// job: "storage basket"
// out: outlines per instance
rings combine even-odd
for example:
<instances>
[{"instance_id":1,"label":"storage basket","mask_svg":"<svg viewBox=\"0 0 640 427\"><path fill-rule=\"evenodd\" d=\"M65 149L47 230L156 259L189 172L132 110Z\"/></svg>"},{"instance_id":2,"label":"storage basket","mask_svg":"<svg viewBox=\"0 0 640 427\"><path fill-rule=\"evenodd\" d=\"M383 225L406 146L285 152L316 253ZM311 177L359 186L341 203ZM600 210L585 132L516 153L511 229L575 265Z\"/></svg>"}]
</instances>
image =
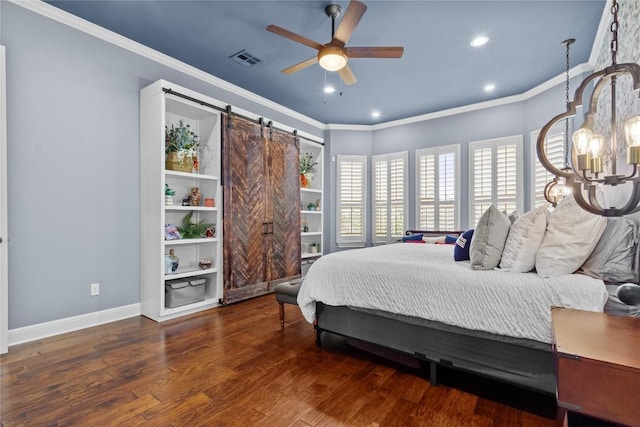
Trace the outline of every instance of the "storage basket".
<instances>
[{"instance_id":1,"label":"storage basket","mask_svg":"<svg viewBox=\"0 0 640 427\"><path fill-rule=\"evenodd\" d=\"M206 280L205 278L196 278L198 279L186 280L173 280L165 282L165 307L172 308L205 300L204 299L204 295Z\"/></svg>"}]
</instances>

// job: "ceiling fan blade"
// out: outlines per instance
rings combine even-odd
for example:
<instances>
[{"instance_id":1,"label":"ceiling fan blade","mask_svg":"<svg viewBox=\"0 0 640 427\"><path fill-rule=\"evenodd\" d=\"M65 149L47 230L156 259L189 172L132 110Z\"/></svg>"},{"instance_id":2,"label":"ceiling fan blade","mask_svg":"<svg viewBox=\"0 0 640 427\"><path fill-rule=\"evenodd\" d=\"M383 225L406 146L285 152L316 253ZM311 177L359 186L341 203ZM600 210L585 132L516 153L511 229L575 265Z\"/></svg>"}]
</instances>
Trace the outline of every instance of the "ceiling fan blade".
<instances>
[{"instance_id":1,"label":"ceiling fan blade","mask_svg":"<svg viewBox=\"0 0 640 427\"><path fill-rule=\"evenodd\" d=\"M341 78L346 85L350 85L355 83L357 81L355 77L355 76L350 68L347 63L342 69L338 70L338 72Z\"/></svg>"},{"instance_id":2,"label":"ceiling fan blade","mask_svg":"<svg viewBox=\"0 0 640 427\"><path fill-rule=\"evenodd\" d=\"M318 62L317 60L317 56L314 56L314 57L282 70L283 73L287 74L291 74L295 72L299 71L312 65Z\"/></svg>"},{"instance_id":3,"label":"ceiling fan blade","mask_svg":"<svg viewBox=\"0 0 640 427\"><path fill-rule=\"evenodd\" d=\"M404 47L350 47L346 48L347 54L350 58L398 58L402 57L404 51Z\"/></svg>"},{"instance_id":4,"label":"ceiling fan blade","mask_svg":"<svg viewBox=\"0 0 640 427\"><path fill-rule=\"evenodd\" d=\"M342 43L343 45L347 43L367 8L367 6L359 1L355 0L352 0L349 4L345 13L332 39Z\"/></svg>"},{"instance_id":5,"label":"ceiling fan blade","mask_svg":"<svg viewBox=\"0 0 640 427\"><path fill-rule=\"evenodd\" d=\"M271 24L266 27L267 31L269 31L273 33L292 40L312 48L318 50L324 46L319 43L307 38L275 25Z\"/></svg>"}]
</instances>

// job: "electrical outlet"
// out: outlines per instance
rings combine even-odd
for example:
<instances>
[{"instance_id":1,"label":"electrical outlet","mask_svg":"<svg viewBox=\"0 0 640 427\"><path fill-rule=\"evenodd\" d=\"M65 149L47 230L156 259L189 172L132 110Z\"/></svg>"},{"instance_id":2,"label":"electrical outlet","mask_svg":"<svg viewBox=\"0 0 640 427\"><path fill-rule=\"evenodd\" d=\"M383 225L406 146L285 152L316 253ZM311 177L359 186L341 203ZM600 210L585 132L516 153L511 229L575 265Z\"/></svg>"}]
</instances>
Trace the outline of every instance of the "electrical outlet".
<instances>
[{"instance_id":1,"label":"electrical outlet","mask_svg":"<svg viewBox=\"0 0 640 427\"><path fill-rule=\"evenodd\" d=\"M99 295L100 291L100 284L98 283L94 283L90 285L90 294L91 296L95 296Z\"/></svg>"}]
</instances>

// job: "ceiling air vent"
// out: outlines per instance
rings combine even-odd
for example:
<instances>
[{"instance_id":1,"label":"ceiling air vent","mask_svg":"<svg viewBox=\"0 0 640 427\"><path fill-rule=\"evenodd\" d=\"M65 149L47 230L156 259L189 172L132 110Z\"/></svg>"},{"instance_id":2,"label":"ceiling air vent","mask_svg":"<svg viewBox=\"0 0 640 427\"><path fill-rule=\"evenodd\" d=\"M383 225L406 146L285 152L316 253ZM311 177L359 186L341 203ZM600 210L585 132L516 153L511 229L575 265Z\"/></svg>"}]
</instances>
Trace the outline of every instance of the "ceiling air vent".
<instances>
[{"instance_id":1,"label":"ceiling air vent","mask_svg":"<svg viewBox=\"0 0 640 427\"><path fill-rule=\"evenodd\" d=\"M262 61L261 60L249 53L244 49L228 57L233 61L237 63L246 67L250 67Z\"/></svg>"}]
</instances>

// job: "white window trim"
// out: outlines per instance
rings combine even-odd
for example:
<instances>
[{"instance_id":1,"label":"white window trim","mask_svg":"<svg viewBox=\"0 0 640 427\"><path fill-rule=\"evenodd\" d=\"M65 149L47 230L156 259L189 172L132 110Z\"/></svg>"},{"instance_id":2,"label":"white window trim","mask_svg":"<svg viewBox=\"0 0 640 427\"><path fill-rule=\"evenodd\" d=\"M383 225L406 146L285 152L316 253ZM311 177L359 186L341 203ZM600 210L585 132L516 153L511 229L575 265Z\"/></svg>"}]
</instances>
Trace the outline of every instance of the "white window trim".
<instances>
[{"instance_id":1,"label":"white window trim","mask_svg":"<svg viewBox=\"0 0 640 427\"><path fill-rule=\"evenodd\" d=\"M516 144L516 165L517 169L516 176L516 208L518 212L523 212L524 205L523 188L524 190L523 175L523 134L509 136L468 142L468 163L469 167L468 180L468 222L473 222L474 216L474 202L473 198L475 181L473 165L473 150L490 147L494 150L500 146ZM496 165L494 161L492 164L492 175L495 176L495 171ZM467 228L473 228L476 224L468 224ZM495 198L495 194L492 190L492 199ZM495 159L494 155L491 159Z\"/></svg>"},{"instance_id":2,"label":"white window trim","mask_svg":"<svg viewBox=\"0 0 640 427\"><path fill-rule=\"evenodd\" d=\"M535 179L536 163L538 163L537 150L537 140L541 129L538 129L531 132L530 139L530 150L531 154L530 169L530 209L535 209L536 195L535 190L536 184ZM564 134L565 130L564 121L562 121L557 123L548 131L547 136L560 133ZM571 139L569 139L569 163L571 166L571 156L572 144ZM568 135L572 135L573 122L570 120Z\"/></svg>"},{"instance_id":3,"label":"white window trim","mask_svg":"<svg viewBox=\"0 0 640 427\"><path fill-rule=\"evenodd\" d=\"M454 216L455 228L457 231L460 227L460 213L461 209L460 196L460 178L461 174L460 165L460 144L453 144L419 149L415 150L415 218L416 228L419 228L420 208L420 190L419 186L420 182L419 159L422 154L433 154L437 156L442 153L453 152L455 156L454 166L455 168L455 176L454 180L455 186L455 205ZM444 231L454 231L452 230L441 230Z\"/></svg>"},{"instance_id":4,"label":"white window trim","mask_svg":"<svg viewBox=\"0 0 640 427\"><path fill-rule=\"evenodd\" d=\"M371 238L372 244L384 244L394 242L400 239L408 228L408 216L409 212L408 203L409 194L408 187L409 183L408 176L408 151L392 153L371 156L371 169L372 209L371 218L372 216ZM376 236L376 220L375 181L375 165L376 161L384 160L388 163L396 159L403 159L403 187L404 191L403 198L403 208L404 212L403 229L401 235L391 235L391 208L391 202L389 196L387 202L387 228L388 232L385 237ZM387 174L387 189L390 189L389 174Z\"/></svg>"},{"instance_id":5,"label":"white window trim","mask_svg":"<svg viewBox=\"0 0 640 427\"><path fill-rule=\"evenodd\" d=\"M367 206L367 166L368 164L366 155L336 155L336 245L341 248L351 248L364 247L366 243L367 213L366 204ZM362 231L361 235L357 237L352 237L342 236L340 232L341 228L340 219L341 204L340 195L340 166L343 161L354 162L360 162L363 166L363 179L362 186L363 190L362 199L363 200L362 207L363 218Z\"/></svg>"}]
</instances>

